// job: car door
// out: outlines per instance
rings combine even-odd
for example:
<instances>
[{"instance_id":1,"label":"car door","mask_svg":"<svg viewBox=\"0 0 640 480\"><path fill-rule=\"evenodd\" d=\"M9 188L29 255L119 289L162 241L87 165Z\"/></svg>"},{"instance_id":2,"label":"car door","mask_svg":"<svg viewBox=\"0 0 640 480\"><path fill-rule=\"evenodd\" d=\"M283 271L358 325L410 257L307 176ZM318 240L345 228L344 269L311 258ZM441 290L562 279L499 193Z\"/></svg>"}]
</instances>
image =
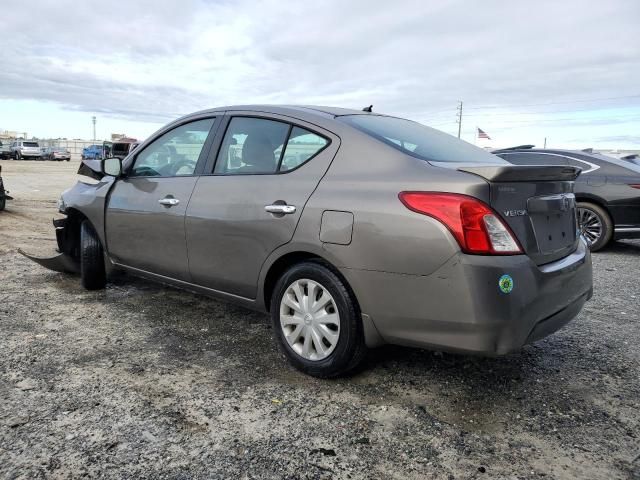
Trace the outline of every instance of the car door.
<instances>
[{"instance_id":1,"label":"car door","mask_svg":"<svg viewBox=\"0 0 640 480\"><path fill-rule=\"evenodd\" d=\"M260 270L268 255L278 247L290 241L306 202L327 170L339 147L339 138L332 133L301 122L292 123L290 118L264 114L260 116L247 112L233 114L225 119L225 130L221 126L216 156L214 150L203 175L199 178L187 211L186 230L190 272L193 282L199 285L251 299L255 298Z\"/></svg>"},{"instance_id":2,"label":"car door","mask_svg":"<svg viewBox=\"0 0 640 480\"><path fill-rule=\"evenodd\" d=\"M106 237L109 254L116 263L137 269L189 282L189 277L184 222L185 213L199 173L201 172L215 131L216 119L212 117L193 120L176 126L163 133L137 153L131 162L127 160L124 177L117 180L110 194L106 211Z\"/></svg>"}]
</instances>

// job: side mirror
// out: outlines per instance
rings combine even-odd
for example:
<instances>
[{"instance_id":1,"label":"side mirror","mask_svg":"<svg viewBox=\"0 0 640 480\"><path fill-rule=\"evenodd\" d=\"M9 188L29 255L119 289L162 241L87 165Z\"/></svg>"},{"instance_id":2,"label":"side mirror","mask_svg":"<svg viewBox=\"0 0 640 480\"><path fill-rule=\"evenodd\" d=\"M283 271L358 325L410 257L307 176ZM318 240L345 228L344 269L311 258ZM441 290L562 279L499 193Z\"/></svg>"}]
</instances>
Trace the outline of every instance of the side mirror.
<instances>
[{"instance_id":1,"label":"side mirror","mask_svg":"<svg viewBox=\"0 0 640 480\"><path fill-rule=\"evenodd\" d=\"M122 168L121 159L114 157L102 160L101 170L103 174L111 176L117 177L121 176L122 172Z\"/></svg>"}]
</instances>

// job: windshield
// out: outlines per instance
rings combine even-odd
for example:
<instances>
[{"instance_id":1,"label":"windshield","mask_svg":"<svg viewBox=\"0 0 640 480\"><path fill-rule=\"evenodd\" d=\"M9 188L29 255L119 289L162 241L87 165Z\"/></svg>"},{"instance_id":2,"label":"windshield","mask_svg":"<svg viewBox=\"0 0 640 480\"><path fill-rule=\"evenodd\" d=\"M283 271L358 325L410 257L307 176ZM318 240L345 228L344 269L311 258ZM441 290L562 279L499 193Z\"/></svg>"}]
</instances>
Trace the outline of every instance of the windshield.
<instances>
[{"instance_id":1,"label":"windshield","mask_svg":"<svg viewBox=\"0 0 640 480\"><path fill-rule=\"evenodd\" d=\"M434 129L409 120L392 117L372 115L347 115L338 118L341 120L371 136L403 152L418 158L429 161L446 162L508 164L506 161L466 142Z\"/></svg>"},{"instance_id":2,"label":"windshield","mask_svg":"<svg viewBox=\"0 0 640 480\"><path fill-rule=\"evenodd\" d=\"M37 147L39 146L37 142L23 142L23 146L26 147Z\"/></svg>"}]
</instances>

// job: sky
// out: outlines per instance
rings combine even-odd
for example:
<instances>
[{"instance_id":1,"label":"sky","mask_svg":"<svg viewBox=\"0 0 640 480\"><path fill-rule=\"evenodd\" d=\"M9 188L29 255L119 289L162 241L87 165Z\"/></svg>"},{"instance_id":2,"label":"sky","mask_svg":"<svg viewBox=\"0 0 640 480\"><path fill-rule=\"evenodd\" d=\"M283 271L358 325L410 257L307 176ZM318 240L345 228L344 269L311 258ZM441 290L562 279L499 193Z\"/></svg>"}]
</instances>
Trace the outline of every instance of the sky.
<instances>
[{"instance_id":1,"label":"sky","mask_svg":"<svg viewBox=\"0 0 640 480\"><path fill-rule=\"evenodd\" d=\"M92 138L91 116L97 116L97 138L120 132L142 139L176 117L210 107L251 103L328 105L360 109L373 103L374 111L413 119L455 135L457 102L463 101L462 138L472 143L502 147L523 144L554 147L640 149L640 1L632 0L497 1L425 0L352 0L305 2L298 0L182 0L106 1L30 0L27 7L18 0L3 0L2 42L0 46L0 130L27 132L30 137ZM476 140L477 126L489 134L491 141Z\"/></svg>"}]
</instances>

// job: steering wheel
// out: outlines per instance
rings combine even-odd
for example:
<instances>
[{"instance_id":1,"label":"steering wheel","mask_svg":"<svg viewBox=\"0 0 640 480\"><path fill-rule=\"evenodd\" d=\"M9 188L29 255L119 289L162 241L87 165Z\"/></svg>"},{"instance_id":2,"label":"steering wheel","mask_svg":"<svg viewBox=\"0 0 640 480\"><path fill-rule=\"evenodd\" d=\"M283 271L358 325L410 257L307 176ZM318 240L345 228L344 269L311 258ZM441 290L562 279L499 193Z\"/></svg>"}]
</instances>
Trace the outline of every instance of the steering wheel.
<instances>
[{"instance_id":1,"label":"steering wheel","mask_svg":"<svg viewBox=\"0 0 640 480\"><path fill-rule=\"evenodd\" d=\"M172 165L172 175L178 175L179 170L184 167L188 167L190 171L188 174L190 175L191 174L195 171L196 163L195 161L187 159L183 159L178 161L173 164Z\"/></svg>"}]
</instances>

